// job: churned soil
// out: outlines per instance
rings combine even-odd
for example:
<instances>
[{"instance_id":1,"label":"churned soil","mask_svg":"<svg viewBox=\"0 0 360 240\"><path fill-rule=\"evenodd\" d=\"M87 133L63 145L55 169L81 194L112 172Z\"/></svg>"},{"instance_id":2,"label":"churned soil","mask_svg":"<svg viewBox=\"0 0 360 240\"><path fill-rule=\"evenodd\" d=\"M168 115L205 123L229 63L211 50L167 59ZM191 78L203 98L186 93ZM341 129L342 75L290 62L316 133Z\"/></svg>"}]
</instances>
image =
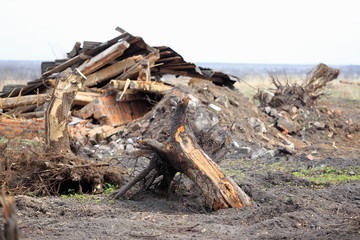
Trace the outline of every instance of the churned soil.
<instances>
[{"instance_id":1,"label":"churned soil","mask_svg":"<svg viewBox=\"0 0 360 240\"><path fill-rule=\"evenodd\" d=\"M212 212L204 208L205 204L199 190L183 177L168 196L159 196L150 191L139 193L125 200L110 200L106 194L96 195L79 195L56 197L46 197L16 196L19 224L22 238L27 239L190 239L355 239L359 237L360 225L360 186L359 181L317 183L310 179L295 176L295 172L299 173L306 169L311 172L313 168L319 175L328 169L347 170L359 175L359 159L326 158L321 160L308 161L297 158L278 157L265 160L239 160L227 159L223 161L221 165L248 194L254 202L254 206L242 209L225 209Z\"/></svg>"},{"instance_id":2,"label":"churned soil","mask_svg":"<svg viewBox=\"0 0 360 240\"><path fill-rule=\"evenodd\" d=\"M168 195L161 195L154 190L138 191L141 185L127 193L123 199L111 199L107 197L114 187L107 186L102 194L76 194L72 192L63 195L38 197L32 196L33 192L22 189L22 194L15 196L17 206L18 222L22 239L212 239L358 239L360 235L360 137L358 129L359 116L359 103L343 104L324 102L313 111L308 109L307 120L299 115L299 123L305 131L284 137L295 143L305 143L300 147L295 146L296 152L289 154L277 152L277 142L283 141L278 136L279 130L269 122L269 117L251 101L236 91L221 89L211 84L192 86L202 105L214 104L222 108L215 120L210 113L211 119L203 119L219 127L232 138L232 142L223 158L216 159L219 164L252 199L254 206L241 209L221 209L215 212L205 208L205 202L199 189L185 176L181 174L177 175ZM135 160L130 155L125 158L113 159L114 166L124 168L119 181L128 181L131 177L125 172L132 173ZM254 152L259 148L273 149L276 153L256 158L240 153L239 146L249 146ZM264 132L257 132L249 125L249 118L259 119L268 129ZM144 160L139 159L137 163L137 172L146 166ZM329 127L318 129L311 123L315 120ZM16 169L16 162L21 163L26 158L23 156L12 165ZM42 187L42 182L38 181L38 189ZM83 171L77 171L81 176L85 176ZM105 171L100 177L107 176ZM335 135L329 135L332 130ZM124 133L122 137L129 137ZM67 176L64 171L63 178Z\"/></svg>"}]
</instances>

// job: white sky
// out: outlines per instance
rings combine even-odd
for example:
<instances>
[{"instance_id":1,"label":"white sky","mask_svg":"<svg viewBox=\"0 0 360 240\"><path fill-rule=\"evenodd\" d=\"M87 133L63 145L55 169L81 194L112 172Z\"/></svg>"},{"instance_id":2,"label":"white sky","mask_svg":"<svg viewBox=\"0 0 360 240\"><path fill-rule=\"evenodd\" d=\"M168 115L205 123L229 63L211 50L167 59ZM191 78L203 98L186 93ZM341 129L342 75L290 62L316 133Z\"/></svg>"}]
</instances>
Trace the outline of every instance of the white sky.
<instances>
[{"instance_id":1,"label":"white sky","mask_svg":"<svg viewBox=\"0 0 360 240\"><path fill-rule=\"evenodd\" d=\"M181 0L177 1L163 0L134 1L108 0L97 1L85 0L0 0L0 60L51 60L56 58L48 45L61 47L65 52L70 51L76 41L106 41L118 35L114 28L119 26L134 35L141 36L151 46L168 45L184 57L186 61L195 62L271 63L290 64L315 64L322 62L329 64L360 64L360 1L306 0L299 1L283 0L215 0Z\"/></svg>"}]
</instances>

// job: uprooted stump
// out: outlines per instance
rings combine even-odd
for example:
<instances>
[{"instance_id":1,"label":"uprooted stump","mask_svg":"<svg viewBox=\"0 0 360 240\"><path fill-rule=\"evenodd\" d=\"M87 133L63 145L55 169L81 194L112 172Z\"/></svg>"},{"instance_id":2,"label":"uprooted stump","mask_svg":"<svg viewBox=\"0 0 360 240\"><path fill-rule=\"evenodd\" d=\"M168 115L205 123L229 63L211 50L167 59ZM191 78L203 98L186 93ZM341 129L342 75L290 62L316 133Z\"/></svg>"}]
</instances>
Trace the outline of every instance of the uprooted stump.
<instances>
[{"instance_id":1,"label":"uprooted stump","mask_svg":"<svg viewBox=\"0 0 360 240\"><path fill-rule=\"evenodd\" d=\"M308 74L308 78L300 85L296 84L291 84L287 82L284 84L277 79L271 76L273 84L278 88L272 93L268 91L260 91L253 97L259 100L262 106L268 106L276 108L285 104L292 105L299 107L307 106L311 106L324 94L324 90L327 84L331 81L337 78L340 72L338 69L332 68L327 66L326 64L321 63L317 65L314 71Z\"/></svg>"},{"instance_id":2,"label":"uprooted stump","mask_svg":"<svg viewBox=\"0 0 360 240\"><path fill-rule=\"evenodd\" d=\"M231 207L238 208L252 205L251 199L246 194L201 148L197 143L190 123L187 119L188 106L192 96L190 95L183 97L183 93L181 88L175 87L156 107L152 112L154 119L157 114L166 112L171 113L170 121L160 121L155 125L159 126L158 132L163 133L157 135L157 139L144 139L139 143L145 148L150 149L156 153L147 167L131 181L120 189L114 192L110 197L115 198L123 196L129 189L142 179L146 181L145 186L149 187L157 177L163 176L159 188L165 191L169 188L171 182L177 172L181 172L188 176L201 190L205 198L207 206L214 210Z\"/></svg>"}]
</instances>

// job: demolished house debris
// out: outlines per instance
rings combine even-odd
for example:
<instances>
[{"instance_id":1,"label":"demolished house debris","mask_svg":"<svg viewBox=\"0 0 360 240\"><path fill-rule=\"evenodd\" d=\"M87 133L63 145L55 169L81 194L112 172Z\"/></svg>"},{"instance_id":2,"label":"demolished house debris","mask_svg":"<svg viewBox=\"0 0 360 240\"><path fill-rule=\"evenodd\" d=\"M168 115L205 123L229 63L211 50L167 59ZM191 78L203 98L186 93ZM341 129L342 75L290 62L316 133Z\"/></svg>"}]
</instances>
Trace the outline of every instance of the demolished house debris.
<instances>
[{"instance_id":1,"label":"demolished house debris","mask_svg":"<svg viewBox=\"0 0 360 240\"><path fill-rule=\"evenodd\" d=\"M197 144L193 132L186 124L186 114L188 105L195 109L194 102L199 101L185 88L174 87L175 84L199 81L210 81L217 85L232 88L237 78L214 70L199 67L194 64L185 62L183 58L169 47L152 47L146 44L142 38L134 36L118 28L123 34L105 43L84 43L83 48L77 43L68 55L69 59L64 61L46 62L42 64L42 78L29 82L28 86L14 89L1 95L1 107L4 111L3 115L9 118L6 123L10 123L11 119L44 118L45 127L30 128L38 131L38 137L44 136L47 144L56 152L63 153L70 149L69 134L77 149L89 142L96 144L125 129L123 125L148 114L159 121L166 119L170 120L162 124L157 136L141 141L143 145L153 150L154 154L149 165L136 179L140 180L150 174L152 179L147 183L149 187L158 176L162 176L161 189L167 190L177 171L183 172L202 189L208 206L215 210L228 207L241 207L251 205L251 200L212 160ZM41 182L45 181L43 190L48 194L61 192L62 182L69 178L80 183L78 188L82 189L81 182L85 177L83 173L63 170L63 175L48 170L36 172ZM67 157L78 163L66 164L66 168L83 168L86 164L78 159ZM167 93L167 100L150 113L153 103L157 102ZM28 131L26 126L25 129L17 128L15 136L27 137L22 132ZM101 181L91 180L92 188L99 186ZM57 181L49 176L50 171L57 176ZM70 110L73 121L68 124ZM34 120L29 120L25 125L30 126ZM90 163L89 166L102 166L104 165ZM91 125L89 129L82 127L87 124ZM164 116L155 116L157 111ZM34 137L36 132L32 132L30 137ZM122 194L113 194L116 198ZM199 174L204 177L195 177Z\"/></svg>"},{"instance_id":2,"label":"demolished house debris","mask_svg":"<svg viewBox=\"0 0 360 240\"><path fill-rule=\"evenodd\" d=\"M42 78L29 82L26 87L12 88L0 95L0 107L3 111L0 134L8 138L20 137L34 139L44 138L56 150L56 154L43 150L36 152L24 149L20 152L15 151L10 140L4 147L0 157L21 156L21 162L14 163L10 161L3 165L1 178L10 178L5 183L11 190L21 192L25 186L36 194L59 194L70 186L80 191L101 191L102 182L116 183L123 186L112 194L113 199L122 196L138 182L143 181L143 189L155 188L163 192L169 190L177 172L183 173L201 189L207 206L214 210L222 208L252 206L251 198L216 164L225 156L248 157L252 159L273 157L277 154L296 154L300 153L311 159L307 147L312 144L310 136L314 130L320 129L325 136L332 139L359 132L358 125L351 123L345 125L333 124L340 115L329 109L319 110L313 107L327 83L337 77L339 71L320 64L304 85L283 85L273 77L276 90L263 90L257 96L261 103L258 107L233 87L239 78L217 71L200 67L186 61L170 47L152 47L146 44L142 38L133 36L119 28L121 35L104 43L92 42L77 43L68 54L68 59L42 63ZM132 175L141 159L146 163L136 171L137 175L125 183L124 176L132 166ZM76 155L64 155L69 145ZM23 173L23 179L16 178L14 171ZM317 121L313 121L315 114Z\"/></svg>"}]
</instances>

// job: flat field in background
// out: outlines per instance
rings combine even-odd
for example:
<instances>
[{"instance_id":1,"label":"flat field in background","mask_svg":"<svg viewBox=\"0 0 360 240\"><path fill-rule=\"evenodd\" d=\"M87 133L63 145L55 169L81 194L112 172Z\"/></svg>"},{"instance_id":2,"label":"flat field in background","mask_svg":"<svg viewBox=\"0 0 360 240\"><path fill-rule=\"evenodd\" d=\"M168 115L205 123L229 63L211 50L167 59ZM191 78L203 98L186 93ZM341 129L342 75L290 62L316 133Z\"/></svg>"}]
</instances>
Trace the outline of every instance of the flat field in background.
<instances>
[{"instance_id":1,"label":"flat field in background","mask_svg":"<svg viewBox=\"0 0 360 240\"><path fill-rule=\"evenodd\" d=\"M329 83L322 98L324 100L336 102L340 102L344 103L354 101L360 101L360 86L354 83L360 83L360 78L339 78ZM261 90L268 89L275 89L275 87L272 83L271 78L268 76L253 75L244 77L241 82L235 85L245 96L250 97L254 96L257 92L259 88ZM284 85L287 81L292 84L296 83L300 85L304 81L305 77L300 75L289 75L285 76L278 76L278 78ZM355 84L348 84L340 83L340 80L346 80Z\"/></svg>"},{"instance_id":2,"label":"flat field in background","mask_svg":"<svg viewBox=\"0 0 360 240\"><path fill-rule=\"evenodd\" d=\"M237 86L245 96L252 97L257 91L257 89L266 89L273 88L271 81L270 75L275 77L283 81L287 80L291 83L299 83L300 85L310 71L316 66L314 65L308 65L252 64L213 63L197 63L199 66L211 68L217 70L240 77L241 83L235 85ZM4 86L10 84L25 84L30 81L39 78L41 74L40 69L41 61L0 61L0 90L1 92ZM326 94L324 98L333 101L339 101L344 102L356 100L360 100L360 86L344 84L340 83L340 80L347 80L353 82L360 82L360 66L354 65L348 66L332 66L340 69L341 73L337 80L333 81L326 90Z\"/></svg>"},{"instance_id":3,"label":"flat field in background","mask_svg":"<svg viewBox=\"0 0 360 240\"><path fill-rule=\"evenodd\" d=\"M30 81L39 78L41 73L40 72L41 61L0 61L0 92L2 91L3 87L4 86L10 84L25 84Z\"/></svg>"}]
</instances>

